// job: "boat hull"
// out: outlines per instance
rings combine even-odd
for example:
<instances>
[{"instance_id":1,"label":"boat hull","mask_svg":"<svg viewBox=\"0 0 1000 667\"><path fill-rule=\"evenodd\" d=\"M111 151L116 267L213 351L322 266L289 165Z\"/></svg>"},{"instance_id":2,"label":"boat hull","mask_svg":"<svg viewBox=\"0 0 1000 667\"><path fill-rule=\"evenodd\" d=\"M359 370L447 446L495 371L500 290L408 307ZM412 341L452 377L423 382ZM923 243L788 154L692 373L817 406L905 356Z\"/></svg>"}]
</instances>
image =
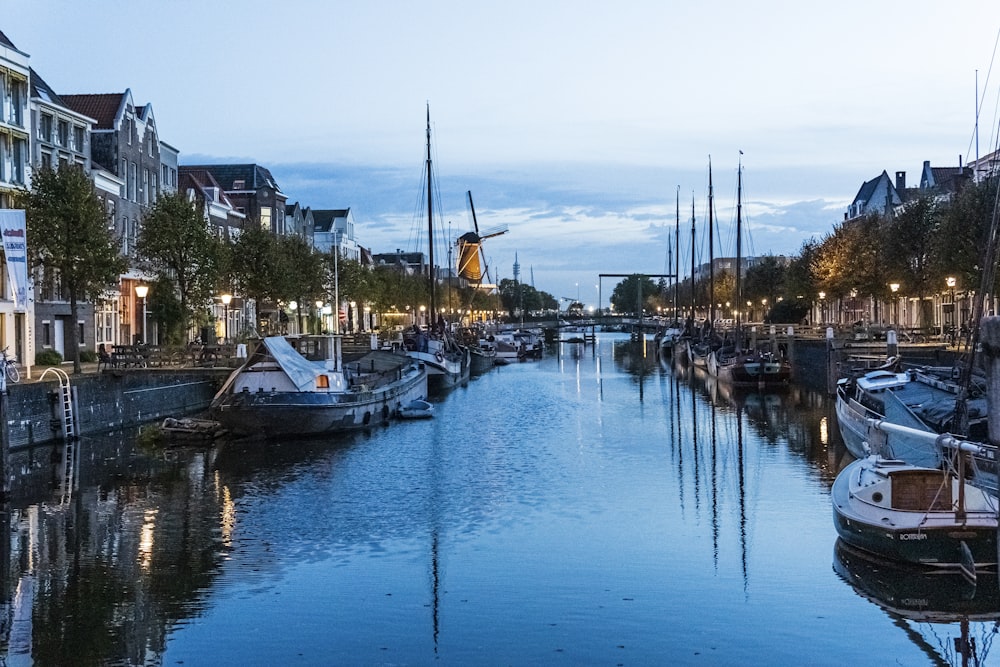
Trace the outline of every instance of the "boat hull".
<instances>
[{"instance_id":1,"label":"boat hull","mask_svg":"<svg viewBox=\"0 0 1000 667\"><path fill-rule=\"evenodd\" d=\"M401 407L414 400L424 398L428 392L427 373L421 368L413 368L392 384L370 390L332 393L279 391L275 392L237 392L218 397L212 407L212 416L233 434L245 436L282 437L306 437L339 433L386 424L397 414Z\"/></svg>"},{"instance_id":2,"label":"boat hull","mask_svg":"<svg viewBox=\"0 0 1000 667\"><path fill-rule=\"evenodd\" d=\"M981 490L966 484L966 497L976 502L966 510L966 519L959 521L953 509L926 509L901 510L885 506L893 491L893 487L871 482L872 478L885 474L875 456L851 462L837 477L831 489L834 523L837 532L843 541L853 547L889 560L937 568L960 570L969 564L963 549L967 548L976 569L983 567L995 567L997 560L997 517ZM888 465L901 469L918 468L891 460ZM865 499L873 497L875 502Z\"/></svg>"}]
</instances>

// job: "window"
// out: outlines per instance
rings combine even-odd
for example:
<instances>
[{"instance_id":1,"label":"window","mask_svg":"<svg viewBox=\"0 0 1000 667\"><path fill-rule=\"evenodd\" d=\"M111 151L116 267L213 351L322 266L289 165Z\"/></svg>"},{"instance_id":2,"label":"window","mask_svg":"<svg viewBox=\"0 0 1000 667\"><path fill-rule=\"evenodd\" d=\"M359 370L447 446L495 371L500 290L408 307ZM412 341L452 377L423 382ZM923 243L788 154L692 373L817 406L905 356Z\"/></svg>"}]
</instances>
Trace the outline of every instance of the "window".
<instances>
[{"instance_id":1,"label":"window","mask_svg":"<svg viewBox=\"0 0 1000 667\"><path fill-rule=\"evenodd\" d=\"M157 177L155 171L151 175L152 180L151 187L151 198L153 202L155 202L159 193L157 185Z\"/></svg>"},{"instance_id":2,"label":"window","mask_svg":"<svg viewBox=\"0 0 1000 667\"><path fill-rule=\"evenodd\" d=\"M120 198L124 200L127 196L128 179L127 176L127 161L123 158L121 161L119 176L122 180L122 184L120 190Z\"/></svg>"},{"instance_id":3,"label":"window","mask_svg":"<svg viewBox=\"0 0 1000 667\"><path fill-rule=\"evenodd\" d=\"M46 151L41 151L41 165L43 169L50 169L52 166L52 158L51 153Z\"/></svg>"},{"instance_id":4,"label":"window","mask_svg":"<svg viewBox=\"0 0 1000 667\"><path fill-rule=\"evenodd\" d=\"M245 180L241 179L237 179L239 180L234 180L233 185L233 190L240 190L244 189L245 185Z\"/></svg>"},{"instance_id":5,"label":"window","mask_svg":"<svg viewBox=\"0 0 1000 667\"><path fill-rule=\"evenodd\" d=\"M149 186L150 174L148 169L144 169L143 174L142 190L141 197L144 204L148 205L150 202L149 190Z\"/></svg>"},{"instance_id":6,"label":"window","mask_svg":"<svg viewBox=\"0 0 1000 667\"><path fill-rule=\"evenodd\" d=\"M271 207L261 207L260 220L260 225L261 229L265 230L270 231L272 222L271 219Z\"/></svg>"},{"instance_id":7,"label":"window","mask_svg":"<svg viewBox=\"0 0 1000 667\"><path fill-rule=\"evenodd\" d=\"M116 212L116 202L112 199L109 198L106 202L106 207L108 223L108 231L113 234L115 230L114 231Z\"/></svg>"},{"instance_id":8,"label":"window","mask_svg":"<svg viewBox=\"0 0 1000 667\"><path fill-rule=\"evenodd\" d=\"M41 334L42 341L42 345L47 348L52 346L51 322L46 320L41 322L42 330Z\"/></svg>"},{"instance_id":9,"label":"window","mask_svg":"<svg viewBox=\"0 0 1000 667\"><path fill-rule=\"evenodd\" d=\"M85 137L84 128L80 126L74 126L73 130L74 144L73 149L79 152L83 152L84 150Z\"/></svg>"},{"instance_id":10,"label":"window","mask_svg":"<svg viewBox=\"0 0 1000 667\"><path fill-rule=\"evenodd\" d=\"M137 201L137 165L132 161L129 165L129 194L128 199L131 201Z\"/></svg>"},{"instance_id":11,"label":"window","mask_svg":"<svg viewBox=\"0 0 1000 667\"><path fill-rule=\"evenodd\" d=\"M60 147L69 147L69 123L63 119L58 122L58 131L57 142Z\"/></svg>"},{"instance_id":12,"label":"window","mask_svg":"<svg viewBox=\"0 0 1000 667\"><path fill-rule=\"evenodd\" d=\"M51 142L52 140L53 117L48 114L41 114L38 132L38 139L45 142Z\"/></svg>"},{"instance_id":13,"label":"window","mask_svg":"<svg viewBox=\"0 0 1000 667\"><path fill-rule=\"evenodd\" d=\"M23 185L25 176L24 169L24 163L27 153L24 139L16 138L13 141L12 162L12 169L11 178L12 182Z\"/></svg>"}]
</instances>

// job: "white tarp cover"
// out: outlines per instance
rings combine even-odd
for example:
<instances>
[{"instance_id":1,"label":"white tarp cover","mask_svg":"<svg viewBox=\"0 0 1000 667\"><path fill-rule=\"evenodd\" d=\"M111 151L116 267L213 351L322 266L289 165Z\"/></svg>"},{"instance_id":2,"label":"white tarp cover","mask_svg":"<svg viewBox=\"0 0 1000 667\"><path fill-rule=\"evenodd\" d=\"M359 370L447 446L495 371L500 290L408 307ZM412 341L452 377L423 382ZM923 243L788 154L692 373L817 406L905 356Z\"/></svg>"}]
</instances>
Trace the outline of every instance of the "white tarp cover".
<instances>
[{"instance_id":1,"label":"white tarp cover","mask_svg":"<svg viewBox=\"0 0 1000 667\"><path fill-rule=\"evenodd\" d=\"M262 340L269 354L276 361L289 377L299 391L315 391L316 376L323 369L320 365L305 358L283 337L267 337Z\"/></svg>"}]
</instances>

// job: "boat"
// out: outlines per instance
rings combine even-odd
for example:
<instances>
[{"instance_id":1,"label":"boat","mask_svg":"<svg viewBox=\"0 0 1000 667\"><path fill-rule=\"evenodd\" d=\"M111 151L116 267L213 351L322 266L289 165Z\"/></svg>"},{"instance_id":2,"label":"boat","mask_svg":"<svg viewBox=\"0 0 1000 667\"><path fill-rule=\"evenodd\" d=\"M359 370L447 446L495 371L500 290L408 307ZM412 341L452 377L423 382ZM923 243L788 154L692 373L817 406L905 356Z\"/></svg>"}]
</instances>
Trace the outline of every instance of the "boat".
<instances>
[{"instance_id":1,"label":"boat","mask_svg":"<svg viewBox=\"0 0 1000 667\"><path fill-rule=\"evenodd\" d=\"M851 462L837 475L830 491L835 527L841 539L852 547L892 561L957 572L974 581L978 569L995 567L997 562L997 498L967 480L965 474L965 456L977 446L972 443L953 442L958 466L924 467L874 454Z\"/></svg>"},{"instance_id":2,"label":"boat","mask_svg":"<svg viewBox=\"0 0 1000 667\"><path fill-rule=\"evenodd\" d=\"M178 418L166 417L160 425L160 432L171 439L180 441L191 440L213 440L226 434L226 430L218 421L186 417Z\"/></svg>"},{"instance_id":3,"label":"boat","mask_svg":"<svg viewBox=\"0 0 1000 667\"><path fill-rule=\"evenodd\" d=\"M284 436L311 436L333 434L385 424L405 405L428 394L427 372L419 362L405 355L387 351L372 351L350 362L344 362L340 336L294 338L295 346L285 337L266 337L258 343L243 365L232 373L213 399L210 409L213 418L236 436L258 435L270 438Z\"/></svg>"},{"instance_id":4,"label":"boat","mask_svg":"<svg viewBox=\"0 0 1000 667\"><path fill-rule=\"evenodd\" d=\"M430 307L428 311L430 325L425 327L414 324L411 330L404 337L404 345L408 355L426 366L429 389L438 391L449 390L468 382L471 370L471 355L468 349L460 344L449 329L442 314L437 311L434 248L433 198L430 114L428 103L426 129L426 184L429 261L428 280Z\"/></svg>"},{"instance_id":5,"label":"boat","mask_svg":"<svg viewBox=\"0 0 1000 667\"><path fill-rule=\"evenodd\" d=\"M867 419L880 419L930 433L938 434L957 431L954 422L955 404L960 388L952 378L952 369L944 367L916 366L903 370L891 365L837 380L836 409L842 437L849 451L859 459L871 453ZM971 396L967 401L969 420L967 435L973 440L985 441L988 435L986 386L985 378L977 377L973 379ZM910 457L921 456L927 461L937 460L937 453L930 451L924 441L904 443L900 437L880 444L882 455L917 462Z\"/></svg>"},{"instance_id":6,"label":"boat","mask_svg":"<svg viewBox=\"0 0 1000 667\"><path fill-rule=\"evenodd\" d=\"M427 401L422 399L416 399L400 407L397 414L399 418L409 420L433 418L433 405Z\"/></svg>"},{"instance_id":7,"label":"boat","mask_svg":"<svg viewBox=\"0 0 1000 667\"><path fill-rule=\"evenodd\" d=\"M743 386L771 387L789 384L792 376L791 362L778 350L755 348L745 349L740 324L740 315L737 311L734 338L721 346L708 352L706 363L708 371L722 382ZM742 271L742 164L738 169L735 279L736 303L742 303L741 279Z\"/></svg>"},{"instance_id":8,"label":"boat","mask_svg":"<svg viewBox=\"0 0 1000 667\"><path fill-rule=\"evenodd\" d=\"M502 331L486 335L484 339L485 343L494 347L496 355L495 364L500 365L523 361L542 359L544 346L541 333L528 329L518 329L511 331Z\"/></svg>"}]
</instances>

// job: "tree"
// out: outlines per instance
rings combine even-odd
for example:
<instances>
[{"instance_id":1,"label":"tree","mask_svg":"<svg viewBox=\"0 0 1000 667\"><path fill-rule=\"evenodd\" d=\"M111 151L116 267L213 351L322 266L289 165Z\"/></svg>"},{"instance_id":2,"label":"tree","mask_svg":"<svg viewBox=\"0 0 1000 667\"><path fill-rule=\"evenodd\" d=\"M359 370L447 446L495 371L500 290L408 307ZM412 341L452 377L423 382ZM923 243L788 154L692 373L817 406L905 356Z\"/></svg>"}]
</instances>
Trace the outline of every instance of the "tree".
<instances>
[{"instance_id":1,"label":"tree","mask_svg":"<svg viewBox=\"0 0 1000 667\"><path fill-rule=\"evenodd\" d=\"M636 312L640 293L642 298L641 308L655 310L656 302L659 292L655 283L650 277L639 274L634 274L620 281L613 289L610 302L618 313Z\"/></svg>"},{"instance_id":2,"label":"tree","mask_svg":"<svg viewBox=\"0 0 1000 667\"><path fill-rule=\"evenodd\" d=\"M127 261L119 254L115 240L109 232L109 224L106 212L86 174L78 166L64 165L57 170L41 169L33 174L31 191L24 194L26 212L28 255L31 268L40 268L48 277L61 283L70 305L70 322L79 322L79 303L99 301L119 280L120 276L127 268ZM67 326L66 331L66 348L68 357L72 359L74 375L81 372L76 326Z\"/></svg>"},{"instance_id":3,"label":"tree","mask_svg":"<svg viewBox=\"0 0 1000 667\"><path fill-rule=\"evenodd\" d=\"M154 271L161 277L170 277L178 292L183 331L187 331L196 314L211 298L218 285L222 273L223 257L222 242L211 234L205 221L201 204L193 205L182 193L162 194L145 217L137 242L137 253L149 262Z\"/></svg>"}]
</instances>

